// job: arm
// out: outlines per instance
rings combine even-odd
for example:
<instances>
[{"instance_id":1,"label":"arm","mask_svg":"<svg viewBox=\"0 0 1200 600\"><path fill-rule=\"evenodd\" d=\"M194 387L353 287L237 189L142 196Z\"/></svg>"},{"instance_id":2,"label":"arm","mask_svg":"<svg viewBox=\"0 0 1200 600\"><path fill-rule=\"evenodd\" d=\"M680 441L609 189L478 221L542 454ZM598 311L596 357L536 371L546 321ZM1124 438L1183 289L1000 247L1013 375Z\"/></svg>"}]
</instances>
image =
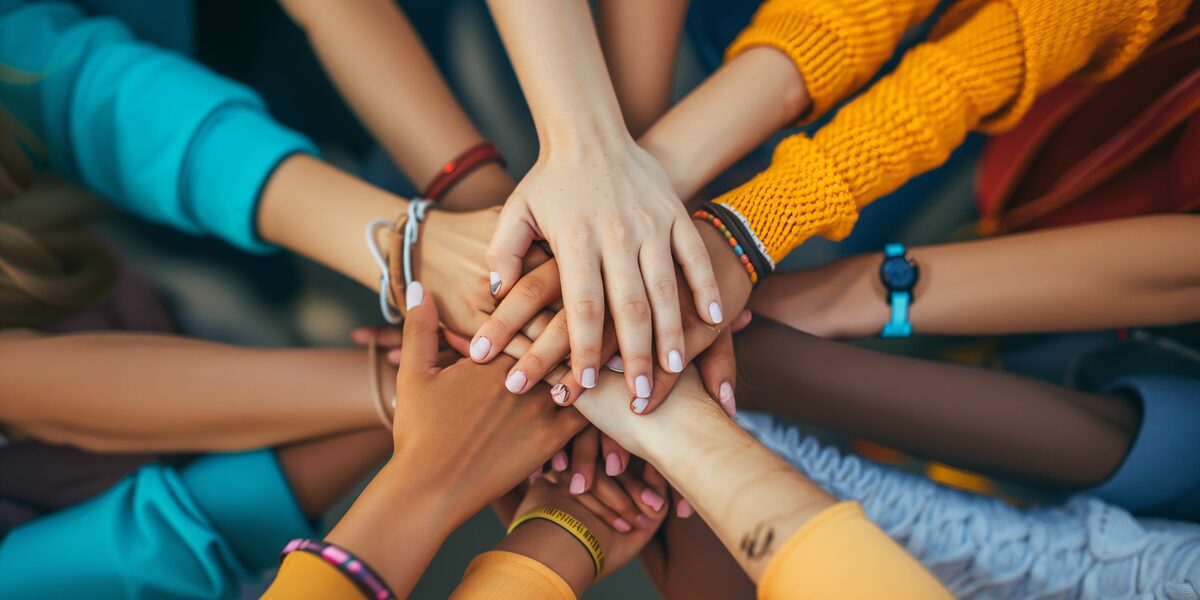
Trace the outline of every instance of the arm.
<instances>
[{"instance_id":1,"label":"arm","mask_svg":"<svg viewBox=\"0 0 1200 600\"><path fill-rule=\"evenodd\" d=\"M922 271L909 314L916 332L931 334L978 335L1104 329L1134 326L1172 325L1200 320L1200 218L1189 214L1134 218L982 240L912 249ZM886 296L878 278L879 254L848 258L814 270L784 274L763 283L750 304L753 311L794 328L825 337L861 337L877 335L887 318Z\"/></svg>"},{"instance_id":2,"label":"arm","mask_svg":"<svg viewBox=\"0 0 1200 600\"><path fill-rule=\"evenodd\" d=\"M304 30L323 65L360 118L419 189L424 189L434 178L439 169L463 151L483 141L482 136L461 109L414 28L397 3L391 0L364 0L348 4L331 3L319 0L281 0L282 5ZM450 210L472 210L500 204L511 192L514 184L500 164L490 163L477 169L448 192L441 204Z\"/></svg>"},{"instance_id":3,"label":"arm","mask_svg":"<svg viewBox=\"0 0 1200 600\"><path fill-rule=\"evenodd\" d=\"M51 337L12 339L0 343L0 387L7 401L0 405L0 422L48 441L70 444L97 451L136 451L177 452L244 449L380 426L368 386L365 351L357 350L283 350L247 349L169 336L129 334L74 334ZM385 384L385 397L390 397L390 384Z\"/></svg>"},{"instance_id":4,"label":"arm","mask_svg":"<svg viewBox=\"0 0 1200 600\"><path fill-rule=\"evenodd\" d=\"M670 0L647 3L627 0L605 0L597 3L597 18L601 44L612 81L627 128L634 137L638 137L666 112L670 105L673 78L680 38L688 5L688 0Z\"/></svg>"}]
</instances>

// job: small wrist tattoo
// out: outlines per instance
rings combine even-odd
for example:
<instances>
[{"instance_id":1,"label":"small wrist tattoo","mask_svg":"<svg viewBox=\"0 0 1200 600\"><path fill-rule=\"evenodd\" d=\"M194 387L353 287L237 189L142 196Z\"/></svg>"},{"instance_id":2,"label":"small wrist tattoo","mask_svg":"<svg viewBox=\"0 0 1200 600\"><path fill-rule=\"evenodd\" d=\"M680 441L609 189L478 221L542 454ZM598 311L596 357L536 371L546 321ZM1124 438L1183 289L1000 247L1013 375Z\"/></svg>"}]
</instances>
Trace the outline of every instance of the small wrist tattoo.
<instances>
[{"instance_id":1,"label":"small wrist tattoo","mask_svg":"<svg viewBox=\"0 0 1200 600\"><path fill-rule=\"evenodd\" d=\"M768 556L774 551L773 544L775 536L774 528L763 524L759 524L752 532L743 537L740 545L740 549L747 558L751 560L759 560Z\"/></svg>"}]
</instances>

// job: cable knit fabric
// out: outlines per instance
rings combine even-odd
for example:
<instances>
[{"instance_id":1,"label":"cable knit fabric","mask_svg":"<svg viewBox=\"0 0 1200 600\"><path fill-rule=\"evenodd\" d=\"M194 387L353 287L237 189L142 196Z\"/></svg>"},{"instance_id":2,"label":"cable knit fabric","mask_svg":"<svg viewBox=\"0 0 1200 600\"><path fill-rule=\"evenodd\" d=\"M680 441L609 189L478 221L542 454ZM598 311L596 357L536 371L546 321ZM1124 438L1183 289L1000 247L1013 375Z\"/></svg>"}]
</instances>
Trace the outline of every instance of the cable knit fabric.
<instances>
[{"instance_id":1,"label":"cable knit fabric","mask_svg":"<svg viewBox=\"0 0 1200 600\"><path fill-rule=\"evenodd\" d=\"M1038 95L1073 74L1103 78L1119 72L1186 13L1189 0L970 0L953 6L935 28L930 39L909 51L895 71L839 111L833 121L810 139L797 135L778 145L770 168L717 200L745 216L775 262L814 234L838 241L850 233L860 207L897 188L912 177L942 164L971 130L1000 131L1018 121Z\"/></svg>"},{"instance_id":2,"label":"cable knit fabric","mask_svg":"<svg viewBox=\"0 0 1200 600\"><path fill-rule=\"evenodd\" d=\"M1075 598L1112 600L1135 599L1197 600L1200 596L1200 525L1136 518L1123 510L1080 495L1061 506L1021 511L996 499L944 488L926 479L821 446L815 439L802 436L797 429L770 415L745 411L738 413L740 423L766 445L836 497L860 502L868 517L926 566L958 598L1043 600Z\"/></svg>"}]
</instances>

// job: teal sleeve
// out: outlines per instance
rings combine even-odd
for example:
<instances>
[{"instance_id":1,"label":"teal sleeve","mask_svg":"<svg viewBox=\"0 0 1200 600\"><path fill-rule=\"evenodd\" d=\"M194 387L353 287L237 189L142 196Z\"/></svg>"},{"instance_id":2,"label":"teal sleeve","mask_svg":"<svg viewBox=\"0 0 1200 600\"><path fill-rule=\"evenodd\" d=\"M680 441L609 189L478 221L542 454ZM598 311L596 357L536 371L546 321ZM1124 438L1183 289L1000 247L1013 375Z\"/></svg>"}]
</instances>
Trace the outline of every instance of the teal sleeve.
<instances>
[{"instance_id":1,"label":"teal sleeve","mask_svg":"<svg viewBox=\"0 0 1200 600\"><path fill-rule=\"evenodd\" d=\"M0 77L0 104L44 146L45 158L53 168L77 180L113 202L145 218L197 234L215 235L245 250L261 252L271 249L257 236L256 219L258 197L275 167L291 154L316 152L309 140L271 120L260 97L249 88L211 72L184 57L135 40L123 23L108 17L85 17L77 7L61 3L29 3L19 0L0 0L0 65L33 75L29 80Z\"/></svg>"}]
</instances>

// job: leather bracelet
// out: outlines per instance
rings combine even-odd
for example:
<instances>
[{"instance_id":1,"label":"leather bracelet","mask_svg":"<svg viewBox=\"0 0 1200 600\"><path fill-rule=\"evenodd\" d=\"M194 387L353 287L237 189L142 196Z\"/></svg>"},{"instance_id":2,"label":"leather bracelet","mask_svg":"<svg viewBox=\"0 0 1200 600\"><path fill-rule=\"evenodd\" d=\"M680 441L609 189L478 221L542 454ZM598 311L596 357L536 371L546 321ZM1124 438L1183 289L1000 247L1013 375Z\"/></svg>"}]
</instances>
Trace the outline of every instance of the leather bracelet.
<instances>
[{"instance_id":1,"label":"leather bracelet","mask_svg":"<svg viewBox=\"0 0 1200 600\"><path fill-rule=\"evenodd\" d=\"M440 201L451 188L473 171L486 164L494 162L503 167L507 166L505 161L493 143L489 141L484 141L469 148L455 158L445 164L422 193L422 197Z\"/></svg>"}]
</instances>

